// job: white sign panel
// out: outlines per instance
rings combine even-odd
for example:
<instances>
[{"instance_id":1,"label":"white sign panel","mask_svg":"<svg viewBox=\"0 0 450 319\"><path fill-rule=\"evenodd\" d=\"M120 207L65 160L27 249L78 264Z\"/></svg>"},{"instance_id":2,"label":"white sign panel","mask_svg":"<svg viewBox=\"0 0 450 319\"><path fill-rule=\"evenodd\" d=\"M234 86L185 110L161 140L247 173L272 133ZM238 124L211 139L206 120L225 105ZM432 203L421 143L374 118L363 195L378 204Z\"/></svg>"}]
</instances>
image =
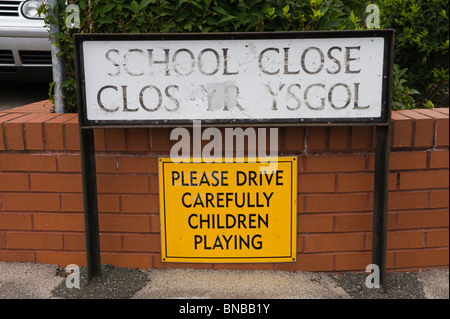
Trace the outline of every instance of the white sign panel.
<instances>
[{"instance_id":1,"label":"white sign panel","mask_svg":"<svg viewBox=\"0 0 450 319\"><path fill-rule=\"evenodd\" d=\"M87 121L105 123L109 121L154 121L159 124L182 120L208 120L217 123L235 120L243 122L270 121L300 122L311 120L324 122L335 119L353 120L381 118L384 105L383 94L385 79L384 62L386 58L385 41L383 37L352 36L335 38L227 39L219 38L215 40L208 39L158 40L153 39L125 40L97 39L82 42L80 53L83 65L85 116Z\"/></svg>"}]
</instances>

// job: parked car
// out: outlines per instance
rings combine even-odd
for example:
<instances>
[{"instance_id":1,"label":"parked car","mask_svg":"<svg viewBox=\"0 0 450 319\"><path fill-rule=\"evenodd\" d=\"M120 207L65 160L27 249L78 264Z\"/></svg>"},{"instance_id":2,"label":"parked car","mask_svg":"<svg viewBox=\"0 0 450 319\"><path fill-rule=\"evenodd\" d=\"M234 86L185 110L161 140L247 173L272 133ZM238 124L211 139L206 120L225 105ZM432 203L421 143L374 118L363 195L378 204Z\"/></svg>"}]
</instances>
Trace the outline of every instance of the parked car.
<instances>
[{"instance_id":1,"label":"parked car","mask_svg":"<svg viewBox=\"0 0 450 319\"><path fill-rule=\"evenodd\" d=\"M52 70L51 47L48 29L44 24L44 17L38 14L38 9L44 0L0 0L0 80L21 80L34 81L39 80L52 81Z\"/></svg>"}]
</instances>

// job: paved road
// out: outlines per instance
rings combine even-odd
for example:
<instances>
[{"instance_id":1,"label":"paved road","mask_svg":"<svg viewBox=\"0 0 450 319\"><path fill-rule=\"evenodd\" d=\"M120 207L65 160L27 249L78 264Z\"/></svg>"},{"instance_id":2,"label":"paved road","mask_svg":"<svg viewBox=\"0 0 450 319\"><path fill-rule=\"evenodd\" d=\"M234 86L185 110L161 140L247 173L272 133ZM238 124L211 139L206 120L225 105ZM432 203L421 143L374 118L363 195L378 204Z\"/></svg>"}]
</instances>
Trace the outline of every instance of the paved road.
<instances>
[{"instance_id":1,"label":"paved road","mask_svg":"<svg viewBox=\"0 0 450 319\"><path fill-rule=\"evenodd\" d=\"M0 81L0 111L27 104L48 99L49 83L45 82L37 82L15 81Z\"/></svg>"}]
</instances>

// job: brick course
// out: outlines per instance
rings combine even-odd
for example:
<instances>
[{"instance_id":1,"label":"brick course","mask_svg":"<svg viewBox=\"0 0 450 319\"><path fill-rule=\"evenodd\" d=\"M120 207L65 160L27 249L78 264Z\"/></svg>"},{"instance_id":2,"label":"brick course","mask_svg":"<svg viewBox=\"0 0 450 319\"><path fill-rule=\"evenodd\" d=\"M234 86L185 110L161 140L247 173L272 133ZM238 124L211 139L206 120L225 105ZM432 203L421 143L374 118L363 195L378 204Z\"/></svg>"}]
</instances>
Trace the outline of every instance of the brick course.
<instances>
[{"instance_id":1,"label":"brick course","mask_svg":"<svg viewBox=\"0 0 450 319\"><path fill-rule=\"evenodd\" d=\"M374 148L375 128L366 126L345 127L287 127L279 129L279 154L298 156L297 262L293 263L233 264L206 264L162 263L160 251L160 230L158 184L158 156L168 156L174 141L170 141L170 128L95 129L96 157L102 262L120 266L146 268L184 268L301 270L310 271L362 271L371 262ZM53 263L63 266L72 263L85 265L85 249L79 132L77 114L51 114L52 105L45 101L0 112L0 261L11 261ZM388 241L387 268L391 271L399 271L448 266L449 228L449 123L448 109L406 110L392 113L392 128L389 185Z\"/></svg>"}]
</instances>

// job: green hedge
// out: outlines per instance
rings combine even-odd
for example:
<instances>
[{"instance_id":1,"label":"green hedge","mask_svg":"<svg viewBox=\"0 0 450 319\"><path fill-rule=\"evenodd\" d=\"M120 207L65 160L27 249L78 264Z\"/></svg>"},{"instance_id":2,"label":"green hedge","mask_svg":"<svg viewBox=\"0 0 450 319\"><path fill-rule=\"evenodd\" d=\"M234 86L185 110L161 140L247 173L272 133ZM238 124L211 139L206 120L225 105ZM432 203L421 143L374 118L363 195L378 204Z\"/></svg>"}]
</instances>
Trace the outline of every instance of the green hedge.
<instances>
[{"instance_id":1,"label":"green hedge","mask_svg":"<svg viewBox=\"0 0 450 319\"><path fill-rule=\"evenodd\" d=\"M448 107L449 67L449 35L448 0L384 0L376 2L380 6L382 27L396 29L395 54L396 74L393 99L394 107L400 108L427 107ZM404 81L413 89L408 90Z\"/></svg>"},{"instance_id":2,"label":"green hedge","mask_svg":"<svg viewBox=\"0 0 450 319\"><path fill-rule=\"evenodd\" d=\"M68 1L80 7L80 27L76 29L67 29L66 20L69 14L65 12L67 0L59 0L55 10L60 15L57 21L47 18L47 23L58 23L62 32L55 34L57 46L61 49L60 53L65 59L67 80L61 85L66 111L76 113L76 90L73 61L73 33L144 33L167 32L247 32L272 31L340 30L359 29L364 28L366 2L357 0L316 0L298 1L276 0L231 0L227 1L199 0L178 0L174 1L156 0L86 0ZM411 108L417 106L414 94L431 92L438 94L448 89L448 17L447 12L448 0L421 1L428 4L427 10L432 11L434 15L439 17L442 24L438 31L431 31L435 21L423 21L411 30L407 29L411 36L423 35L420 39L423 46L431 50L426 50L427 59L434 59L435 53L444 55L432 69L421 70L428 76L412 76L410 72L417 72L408 62L415 61L417 57L406 57L402 54L411 54L420 55L420 52L409 52L408 42L404 24L400 24L403 15L396 19L395 7L399 3L405 6L405 10L409 12L416 1L385 0L379 1L383 26L396 29L403 52L396 55L396 68L393 99L395 108ZM428 34L424 31L426 23L430 24ZM446 49L440 44L436 44L437 40L446 43ZM428 40L434 43L433 49L429 48ZM439 11L442 5L446 5L444 13ZM431 82L424 83L419 80L424 79ZM431 32L434 37L427 37ZM436 37L436 33L442 34Z\"/></svg>"}]
</instances>

